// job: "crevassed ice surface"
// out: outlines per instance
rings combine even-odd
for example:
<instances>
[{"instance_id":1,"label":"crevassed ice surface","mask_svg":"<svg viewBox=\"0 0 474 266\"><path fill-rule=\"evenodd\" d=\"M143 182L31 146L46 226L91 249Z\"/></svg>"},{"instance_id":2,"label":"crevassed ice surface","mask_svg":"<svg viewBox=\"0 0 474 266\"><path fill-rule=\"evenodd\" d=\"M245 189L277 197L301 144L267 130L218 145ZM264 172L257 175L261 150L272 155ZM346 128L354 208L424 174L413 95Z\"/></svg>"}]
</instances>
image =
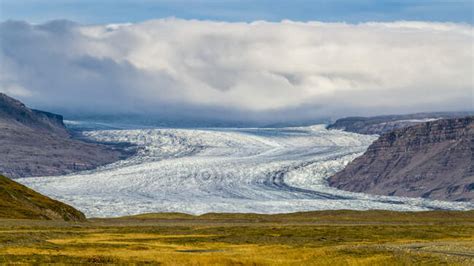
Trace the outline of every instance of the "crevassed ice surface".
<instances>
[{"instance_id":1,"label":"crevassed ice surface","mask_svg":"<svg viewBox=\"0 0 474 266\"><path fill-rule=\"evenodd\" d=\"M326 179L366 150L376 137L345 132L337 130L326 130L323 124L309 127L251 129L161 129L105 130L91 131L84 134L93 140L134 143L140 147L138 154L130 158L94 170L66 176L23 178L20 182L42 193L75 206L90 217L109 217L154 212L183 212L193 214L212 212L238 212L277 213L332 209L370 209L409 210L450 209L465 210L474 208L473 203L457 203L408 198L377 196L343 191L327 186Z\"/></svg>"}]
</instances>

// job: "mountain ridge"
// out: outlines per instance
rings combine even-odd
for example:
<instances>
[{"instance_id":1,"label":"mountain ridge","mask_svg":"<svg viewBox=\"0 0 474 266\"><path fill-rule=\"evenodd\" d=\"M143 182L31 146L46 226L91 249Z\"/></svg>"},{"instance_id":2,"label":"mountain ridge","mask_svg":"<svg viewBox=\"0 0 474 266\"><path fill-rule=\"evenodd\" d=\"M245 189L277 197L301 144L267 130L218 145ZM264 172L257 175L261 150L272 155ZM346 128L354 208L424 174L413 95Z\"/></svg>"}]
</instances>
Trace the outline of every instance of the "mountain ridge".
<instances>
[{"instance_id":1,"label":"mountain ridge","mask_svg":"<svg viewBox=\"0 0 474 266\"><path fill-rule=\"evenodd\" d=\"M52 133L63 136L67 136L70 134L65 127L63 121L63 117L60 115L44 111L34 109L30 109L26 107L23 103L15 99L10 97L3 93L0 93L0 119L6 121L4 120L9 120L10 122L14 122L20 125L25 125L45 132Z\"/></svg>"},{"instance_id":2,"label":"mountain ridge","mask_svg":"<svg viewBox=\"0 0 474 266\"><path fill-rule=\"evenodd\" d=\"M350 132L362 134L377 134L379 135L396 129L414 125L421 123L440 119L455 118L459 118L474 115L474 111L461 111L459 112L428 112L408 114L398 115L385 115L365 117L361 116L346 117L338 119L333 123L327 126L328 129L339 129Z\"/></svg>"},{"instance_id":3,"label":"mountain ridge","mask_svg":"<svg viewBox=\"0 0 474 266\"><path fill-rule=\"evenodd\" d=\"M105 164L111 163L129 156L133 151L123 149L115 145L87 142L73 137L65 126L61 115L29 108L19 101L0 92L0 155L0 173L13 178L32 176L43 176L67 174L78 171L92 169Z\"/></svg>"},{"instance_id":4,"label":"mountain ridge","mask_svg":"<svg viewBox=\"0 0 474 266\"><path fill-rule=\"evenodd\" d=\"M341 171L329 178L329 184L340 189L373 194L429 198L434 199L456 201L474 201L474 195L474 115L469 117L436 120L393 130L383 134L368 149L364 154L350 163Z\"/></svg>"}]
</instances>

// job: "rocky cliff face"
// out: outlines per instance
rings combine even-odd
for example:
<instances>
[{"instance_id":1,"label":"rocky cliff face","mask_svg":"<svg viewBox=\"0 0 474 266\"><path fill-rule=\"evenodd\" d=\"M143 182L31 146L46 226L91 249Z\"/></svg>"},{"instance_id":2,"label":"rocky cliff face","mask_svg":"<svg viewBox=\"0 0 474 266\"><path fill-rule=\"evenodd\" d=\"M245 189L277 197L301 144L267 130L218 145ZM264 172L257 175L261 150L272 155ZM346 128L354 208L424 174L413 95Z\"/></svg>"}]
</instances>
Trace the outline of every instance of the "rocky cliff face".
<instances>
[{"instance_id":1,"label":"rocky cliff face","mask_svg":"<svg viewBox=\"0 0 474 266\"><path fill-rule=\"evenodd\" d=\"M13 178L29 176L57 175L70 173L75 171L91 169L101 165L113 162L125 157L128 153L113 146L94 143L88 143L72 138L63 123L62 116L42 111L30 109L20 102L0 92L0 173Z\"/></svg>"},{"instance_id":2,"label":"rocky cliff face","mask_svg":"<svg viewBox=\"0 0 474 266\"><path fill-rule=\"evenodd\" d=\"M7 123L14 124L18 126L25 126L44 133L54 134L62 136L69 136L69 134L63 123L63 117L60 115L42 111L27 108L23 103L0 92L0 120L3 124Z\"/></svg>"},{"instance_id":3,"label":"rocky cliff face","mask_svg":"<svg viewBox=\"0 0 474 266\"><path fill-rule=\"evenodd\" d=\"M338 129L361 134L382 134L397 129L439 119L454 118L464 117L474 115L474 112L434 112L432 113L423 113L400 115L390 115L370 117L350 117L338 119L336 122L328 126L328 129Z\"/></svg>"},{"instance_id":4,"label":"rocky cliff face","mask_svg":"<svg viewBox=\"0 0 474 266\"><path fill-rule=\"evenodd\" d=\"M376 194L415 197L422 197L442 200L465 201L474 201L474 115L463 118L437 120L395 130L384 134L370 146L366 152L349 164L346 168L329 179L329 184L340 189L357 192L362 192Z\"/></svg>"}]
</instances>

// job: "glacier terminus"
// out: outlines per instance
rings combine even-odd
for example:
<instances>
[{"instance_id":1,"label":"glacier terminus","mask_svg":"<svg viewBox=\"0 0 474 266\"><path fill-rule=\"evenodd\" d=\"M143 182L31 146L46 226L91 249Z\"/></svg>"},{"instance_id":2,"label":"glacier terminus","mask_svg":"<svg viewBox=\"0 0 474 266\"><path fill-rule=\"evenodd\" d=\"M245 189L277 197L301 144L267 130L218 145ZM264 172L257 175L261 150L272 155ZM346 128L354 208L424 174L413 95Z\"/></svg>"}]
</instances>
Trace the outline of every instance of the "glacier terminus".
<instances>
[{"instance_id":1,"label":"glacier terminus","mask_svg":"<svg viewBox=\"0 0 474 266\"><path fill-rule=\"evenodd\" d=\"M474 203L447 202L416 198L389 197L347 192L330 187L326 184L326 179L341 169L354 158L362 154L378 136L372 135L363 135L336 130L327 130L323 124L303 127L271 128L221 128L187 129L159 128L112 130L95 130L83 132L86 137L97 141L128 142L138 146L138 153L130 158L95 169L64 176L33 177L17 179L23 184L49 196L72 205L91 217L107 217L156 212L181 212L195 214L213 212L280 213L315 210L344 209L362 210L375 209L418 211L437 209L466 210L474 208Z\"/></svg>"}]
</instances>

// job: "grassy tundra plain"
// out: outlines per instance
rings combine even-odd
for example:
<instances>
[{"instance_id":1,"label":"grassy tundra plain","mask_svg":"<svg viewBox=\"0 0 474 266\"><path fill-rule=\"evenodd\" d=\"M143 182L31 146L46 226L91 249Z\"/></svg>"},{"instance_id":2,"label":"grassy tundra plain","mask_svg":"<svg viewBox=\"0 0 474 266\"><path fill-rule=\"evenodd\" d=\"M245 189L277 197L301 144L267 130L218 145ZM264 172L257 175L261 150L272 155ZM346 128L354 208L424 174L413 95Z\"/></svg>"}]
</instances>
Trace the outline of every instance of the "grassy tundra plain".
<instances>
[{"instance_id":1,"label":"grassy tundra plain","mask_svg":"<svg viewBox=\"0 0 474 266\"><path fill-rule=\"evenodd\" d=\"M84 222L71 222L36 220L0 220L0 264L45 263L69 264L73 263L90 264L153 264L176 265L356 265L427 264L474 265L474 211L460 212L435 211L429 212L352 211L320 211L312 212L272 215L242 214L208 214L197 216L176 213L160 214L149 214L127 217L103 219L90 219Z\"/></svg>"}]
</instances>

